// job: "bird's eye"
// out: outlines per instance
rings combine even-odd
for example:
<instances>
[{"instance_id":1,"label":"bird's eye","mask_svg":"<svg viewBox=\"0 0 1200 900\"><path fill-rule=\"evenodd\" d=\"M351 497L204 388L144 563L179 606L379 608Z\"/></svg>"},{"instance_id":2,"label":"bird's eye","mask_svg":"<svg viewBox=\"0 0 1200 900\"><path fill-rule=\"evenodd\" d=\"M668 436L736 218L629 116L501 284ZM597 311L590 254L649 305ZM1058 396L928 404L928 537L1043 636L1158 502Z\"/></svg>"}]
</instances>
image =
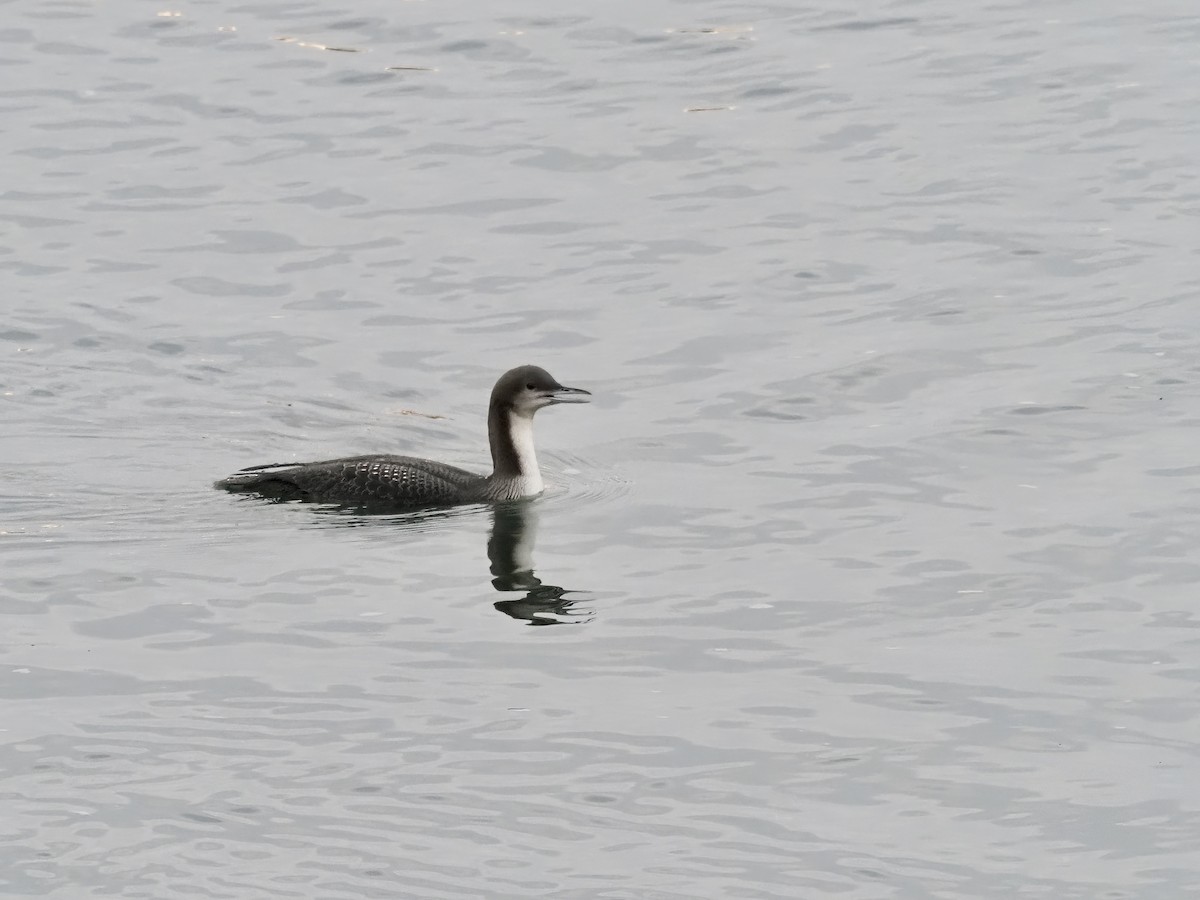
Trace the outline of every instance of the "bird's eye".
<instances>
[{"instance_id":1,"label":"bird's eye","mask_svg":"<svg viewBox=\"0 0 1200 900\"><path fill-rule=\"evenodd\" d=\"M526 388L531 391L536 390L536 387L534 383L527 383Z\"/></svg>"}]
</instances>

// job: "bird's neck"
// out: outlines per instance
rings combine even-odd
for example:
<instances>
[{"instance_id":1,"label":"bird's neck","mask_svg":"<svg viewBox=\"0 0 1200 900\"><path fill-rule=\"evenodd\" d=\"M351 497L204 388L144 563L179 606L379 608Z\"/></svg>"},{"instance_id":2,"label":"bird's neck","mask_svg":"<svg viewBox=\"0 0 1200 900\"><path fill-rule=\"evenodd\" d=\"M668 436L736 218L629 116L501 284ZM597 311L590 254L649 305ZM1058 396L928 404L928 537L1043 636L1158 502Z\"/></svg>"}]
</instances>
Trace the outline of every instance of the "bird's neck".
<instances>
[{"instance_id":1,"label":"bird's neck","mask_svg":"<svg viewBox=\"0 0 1200 900\"><path fill-rule=\"evenodd\" d=\"M520 496L528 496L540 493L544 487L536 455L533 437L533 417L520 415L510 408L494 403L489 410L488 424L489 438L493 464L492 480L520 481Z\"/></svg>"}]
</instances>

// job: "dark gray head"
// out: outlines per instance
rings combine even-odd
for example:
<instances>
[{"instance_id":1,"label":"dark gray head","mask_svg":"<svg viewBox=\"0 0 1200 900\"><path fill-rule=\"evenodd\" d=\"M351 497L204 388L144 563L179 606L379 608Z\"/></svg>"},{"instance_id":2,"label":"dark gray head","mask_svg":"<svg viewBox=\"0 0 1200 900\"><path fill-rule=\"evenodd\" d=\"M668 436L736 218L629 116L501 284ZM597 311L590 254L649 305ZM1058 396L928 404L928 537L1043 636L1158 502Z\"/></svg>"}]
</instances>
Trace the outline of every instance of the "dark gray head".
<instances>
[{"instance_id":1,"label":"dark gray head","mask_svg":"<svg viewBox=\"0 0 1200 900\"><path fill-rule=\"evenodd\" d=\"M496 409L509 409L521 416L530 417L540 408L558 403L587 403L591 393L582 389L562 386L545 370L537 366L527 365L512 369L502 375L496 383L491 394L491 408Z\"/></svg>"}]
</instances>

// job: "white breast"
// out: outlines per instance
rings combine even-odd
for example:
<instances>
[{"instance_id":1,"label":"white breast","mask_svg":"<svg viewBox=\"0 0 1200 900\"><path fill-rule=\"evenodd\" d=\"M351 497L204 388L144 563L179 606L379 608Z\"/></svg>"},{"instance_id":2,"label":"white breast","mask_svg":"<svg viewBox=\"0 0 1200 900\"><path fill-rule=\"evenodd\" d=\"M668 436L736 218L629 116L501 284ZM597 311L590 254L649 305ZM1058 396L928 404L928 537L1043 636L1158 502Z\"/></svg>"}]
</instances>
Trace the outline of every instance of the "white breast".
<instances>
[{"instance_id":1,"label":"white breast","mask_svg":"<svg viewBox=\"0 0 1200 900\"><path fill-rule=\"evenodd\" d=\"M516 480L514 495L521 497L533 496L544 491L544 483L541 476L533 440L532 417L512 416L509 421L514 448L518 459L520 475Z\"/></svg>"}]
</instances>

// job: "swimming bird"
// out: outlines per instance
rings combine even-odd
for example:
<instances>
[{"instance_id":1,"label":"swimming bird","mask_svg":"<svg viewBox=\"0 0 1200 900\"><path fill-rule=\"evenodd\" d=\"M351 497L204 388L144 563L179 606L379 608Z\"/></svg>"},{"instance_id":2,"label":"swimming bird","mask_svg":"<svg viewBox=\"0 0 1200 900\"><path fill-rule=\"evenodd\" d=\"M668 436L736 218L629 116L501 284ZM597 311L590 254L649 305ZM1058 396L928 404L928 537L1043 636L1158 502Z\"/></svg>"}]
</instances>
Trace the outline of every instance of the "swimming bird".
<instances>
[{"instance_id":1,"label":"swimming bird","mask_svg":"<svg viewBox=\"0 0 1200 900\"><path fill-rule=\"evenodd\" d=\"M590 391L560 385L545 369L527 364L510 370L500 377L491 392L488 416L488 430L493 470L487 477L437 461L398 455L367 455L304 463L278 463L249 467L216 482L214 487L236 493L255 493L275 499L403 509L505 501L537 496L545 489L534 447L532 424L535 412L554 404L588 402Z\"/></svg>"}]
</instances>

